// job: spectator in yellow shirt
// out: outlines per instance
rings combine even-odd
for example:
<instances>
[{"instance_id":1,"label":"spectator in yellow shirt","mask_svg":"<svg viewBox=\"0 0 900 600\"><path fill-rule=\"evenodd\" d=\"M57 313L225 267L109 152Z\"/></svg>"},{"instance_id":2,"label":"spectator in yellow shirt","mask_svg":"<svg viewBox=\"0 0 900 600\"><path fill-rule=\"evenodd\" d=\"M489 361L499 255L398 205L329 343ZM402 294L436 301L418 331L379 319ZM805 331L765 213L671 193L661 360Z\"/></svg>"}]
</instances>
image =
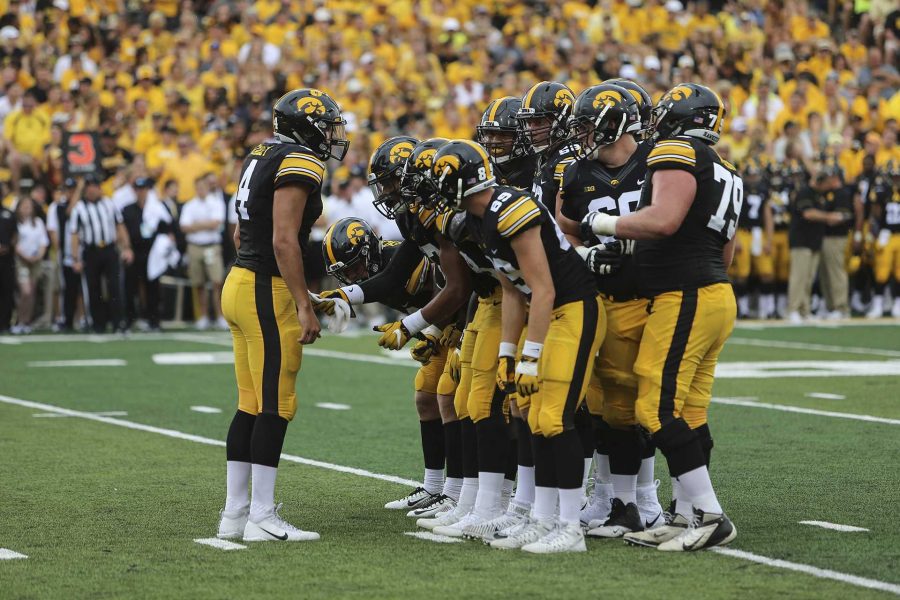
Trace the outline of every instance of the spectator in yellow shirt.
<instances>
[{"instance_id":1,"label":"spectator in yellow shirt","mask_svg":"<svg viewBox=\"0 0 900 600\"><path fill-rule=\"evenodd\" d=\"M175 180L178 184L178 193L177 200L181 205L195 196L194 180L201 175L210 171L211 167L208 160L195 150L194 142L189 135L183 134L178 137L178 154L173 158L168 160L164 165L161 181Z\"/></svg>"},{"instance_id":2,"label":"spectator in yellow shirt","mask_svg":"<svg viewBox=\"0 0 900 600\"><path fill-rule=\"evenodd\" d=\"M149 171L155 176L160 175L163 169L168 162L178 158L177 133L170 125L166 124L160 129L159 141L148 149L146 155L146 165Z\"/></svg>"},{"instance_id":3,"label":"spectator in yellow shirt","mask_svg":"<svg viewBox=\"0 0 900 600\"><path fill-rule=\"evenodd\" d=\"M175 103L175 108L171 116L171 126L180 134L188 134L194 141L200 138L201 126L199 121L191 112L191 104L189 100L183 96L179 95Z\"/></svg>"},{"instance_id":4,"label":"spectator in yellow shirt","mask_svg":"<svg viewBox=\"0 0 900 600\"><path fill-rule=\"evenodd\" d=\"M9 113L4 120L3 135L8 144L8 161L13 192L18 193L22 169L28 167L35 175L44 147L50 141L50 120L45 112L36 109L37 101L33 92L27 91L23 94L20 108Z\"/></svg>"}]
</instances>

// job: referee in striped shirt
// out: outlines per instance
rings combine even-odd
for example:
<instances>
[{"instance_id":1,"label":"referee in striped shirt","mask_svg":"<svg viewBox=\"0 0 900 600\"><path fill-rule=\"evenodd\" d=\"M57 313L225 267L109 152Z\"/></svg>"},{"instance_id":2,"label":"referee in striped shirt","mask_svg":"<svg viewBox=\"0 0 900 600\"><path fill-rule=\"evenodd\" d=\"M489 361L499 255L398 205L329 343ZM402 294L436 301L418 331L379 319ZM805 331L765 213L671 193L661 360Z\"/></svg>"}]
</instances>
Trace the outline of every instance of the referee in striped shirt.
<instances>
[{"instance_id":1,"label":"referee in striped shirt","mask_svg":"<svg viewBox=\"0 0 900 600\"><path fill-rule=\"evenodd\" d=\"M123 308L119 260L129 264L134 260L128 233L124 226L122 216L111 199L102 197L99 175L89 173L85 178L83 200L75 206L68 223L75 273L81 273L86 286L90 313L94 330L99 333L105 332L108 317L116 331L124 328L122 320ZM104 302L102 295L104 281L108 300Z\"/></svg>"}]
</instances>

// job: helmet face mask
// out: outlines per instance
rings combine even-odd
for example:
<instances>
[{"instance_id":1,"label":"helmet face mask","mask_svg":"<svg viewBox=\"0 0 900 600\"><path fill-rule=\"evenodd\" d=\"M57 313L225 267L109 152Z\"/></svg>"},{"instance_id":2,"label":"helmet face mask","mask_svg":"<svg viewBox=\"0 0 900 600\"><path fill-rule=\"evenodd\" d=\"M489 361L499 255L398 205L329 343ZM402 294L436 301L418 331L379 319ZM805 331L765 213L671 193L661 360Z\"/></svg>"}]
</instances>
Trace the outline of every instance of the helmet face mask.
<instances>
[{"instance_id":1,"label":"helmet face mask","mask_svg":"<svg viewBox=\"0 0 900 600\"><path fill-rule=\"evenodd\" d=\"M345 157L349 147L345 126L346 122L341 113L340 106L323 91L312 88L300 88L287 93L278 100L273 108L273 130L276 138L287 143L294 143L307 146L322 160L333 158L340 161Z\"/></svg>"},{"instance_id":2,"label":"helmet face mask","mask_svg":"<svg viewBox=\"0 0 900 600\"><path fill-rule=\"evenodd\" d=\"M693 137L712 145L719 141L725 114L725 107L718 95L709 88L698 84L689 83L677 85L663 96L652 112L653 139L660 139L681 136Z\"/></svg>"},{"instance_id":3,"label":"helmet face mask","mask_svg":"<svg viewBox=\"0 0 900 600\"><path fill-rule=\"evenodd\" d=\"M517 131L511 131L483 126L479 126L476 139L487 151L493 161L497 164L502 164L508 161L524 154L521 150L520 137Z\"/></svg>"},{"instance_id":4,"label":"helmet face mask","mask_svg":"<svg viewBox=\"0 0 900 600\"><path fill-rule=\"evenodd\" d=\"M476 128L476 134L475 141L482 145L488 153L494 163L498 165L523 156L527 154L517 115L521 108L521 99L510 96L492 100L483 114L480 123Z\"/></svg>"},{"instance_id":5,"label":"helmet face mask","mask_svg":"<svg viewBox=\"0 0 900 600\"><path fill-rule=\"evenodd\" d=\"M565 140L568 136L568 121L571 114L575 98L570 89L561 83L545 81L535 85L526 93L522 100L522 106L515 116L521 125L522 137L527 151L536 154L543 154L551 147Z\"/></svg>"},{"instance_id":6,"label":"helmet face mask","mask_svg":"<svg viewBox=\"0 0 900 600\"><path fill-rule=\"evenodd\" d=\"M402 176L408 160L419 141L409 136L397 136L387 140L377 147L370 158L367 178L369 186L374 196L373 205L386 218L393 219L399 214L403 213L408 209L407 200L402 193Z\"/></svg>"},{"instance_id":7,"label":"helmet face mask","mask_svg":"<svg viewBox=\"0 0 900 600\"><path fill-rule=\"evenodd\" d=\"M324 142L329 149L328 152L330 157L340 161L344 159L349 149L349 142L346 132L346 121L341 118L341 121L329 123L322 123L324 130L323 134Z\"/></svg>"},{"instance_id":8,"label":"helmet face mask","mask_svg":"<svg viewBox=\"0 0 900 600\"><path fill-rule=\"evenodd\" d=\"M616 143L626 133L636 136L641 133L642 127L637 102L629 91L614 84L604 83L586 89L577 97L573 110L573 116L569 122L570 135L579 143L579 157L597 160L599 151L604 147Z\"/></svg>"},{"instance_id":9,"label":"helmet face mask","mask_svg":"<svg viewBox=\"0 0 900 600\"><path fill-rule=\"evenodd\" d=\"M491 162L486 151L479 144L466 140L454 140L441 148L434 157L430 177L436 192L430 199L431 206L439 210L449 209L455 212L464 212L463 202L465 198L491 188L496 183Z\"/></svg>"},{"instance_id":10,"label":"helmet face mask","mask_svg":"<svg viewBox=\"0 0 900 600\"><path fill-rule=\"evenodd\" d=\"M373 204L377 211L387 218L394 219L396 215L404 213L408 209L405 200L400 191L400 181L398 176L390 175L385 177L370 179L369 186L375 198Z\"/></svg>"},{"instance_id":11,"label":"helmet face mask","mask_svg":"<svg viewBox=\"0 0 900 600\"><path fill-rule=\"evenodd\" d=\"M326 272L336 278L344 285L348 285L363 281L377 274L381 268L381 240L366 221L353 217L349 217L340 220L329 227L323 240Z\"/></svg>"}]
</instances>

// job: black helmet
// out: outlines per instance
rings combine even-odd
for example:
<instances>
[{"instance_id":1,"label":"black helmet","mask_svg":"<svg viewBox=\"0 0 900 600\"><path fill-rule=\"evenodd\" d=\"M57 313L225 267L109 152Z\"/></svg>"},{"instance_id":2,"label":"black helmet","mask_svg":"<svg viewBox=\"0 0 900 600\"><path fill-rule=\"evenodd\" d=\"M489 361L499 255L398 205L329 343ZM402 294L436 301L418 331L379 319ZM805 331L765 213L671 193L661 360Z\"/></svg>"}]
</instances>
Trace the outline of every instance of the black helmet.
<instances>
[{"instance_id":1,"label":"black helmet","mask_svg":"<svg viewBox=\"0 0 900 600\"><path fill-rule=\"evenodd\" d=\"M526 155L518 122L516 117L521 107L521 99L509 95L492 101L483 114L480 123L476 128L476 141L486 149L493 162L498 165Z\"/></svg>"},{"instance_id":2,"label":"black helmet","mask_svg":"<svg viewBox=\"0 0 900 600\"><path fill-rule=\"evenodd\" d=\"M404 166L418 142L416 138L405 136L396 136L387 140L377 147L370 159L368 170L368 183L375 197L373 204L380 213L390 219L394 219L397 213L406 210L400 192L400 181Z\"/></svg>"},{"instance_id":3,"label":"black helmet","mask_svg":"<svg viewBox=\"0 0 900 600\"><path fill-rule=\"evenodd\" d=\"M577 97L570 120L570 131L579 143L581 156L590 157L599 148L617 141L626 133L636 135L642 131L641 122L637 102L629 91L615 84L605 83L587 88Z\"/></svg>"},{"instance_id":4,"label":"black helmet","mask_svg":"<svg viewBox=\"0 0 900 600\"><path fill-rule=\"evenodd\" d=\"M568 131L567 125L575 99L574 95L568 87L561 83L545 81L532 86L522 98L522 104L517 114L517 119L522 123L523 137L528 150L535 153L545 152L551 146L565 139ZM542 124L533 122L541 120L547 121Z\"/></svg>"},{"instance_id":5,"label":"black helmet","mask_svg":"<svg viewBox=\"0 0 900 600\"><path fill-rule=\"evenodd\" d=\"M432 201L437 209L449 208L458 212L462 211L462 202L464 198L489 188L495 184L496 180L493 173L493 168L486 150L477 143L467 140L453 140L446 144L435 154L431 171L431 179L436 189L436 194Z\"/></svg>"},{"instance_id":6,"label":"black helmet","mask_svg":"<svg viewBox=\"0 0 900 600\"><path fill-rule=\"evenodd\" d=\"M653 106L652 99L646 90L636 83L630 80L622 78L617 78L608 80L602 83L612 83L628 90L635 98L638 104L638 110L640 115L642 126L644 130L649 130L651 125Z\"/></svg>"},{"instance_id":7,"label":"black helmet","mask_svg":"<svg viewBox=\"0 0 900 600\"><path fill-rule=\"evenodd\" d=\"M431 168L433 164L433 160L438 150L451 140L444 138L431 138L420 142L416 145L406 163L401 178L401 193L405 201L410 204L420 199L425 204L431 204L430 200L436 191L430 177Z\"/></svg>"},{"instance_id":8,"label":"black helmet","mask_svg":"<svg viewBox=\"0 0 900 600\"><path fill-rule=\"evenodd\" d=\"M679 136L694 137L712 145L719 141L725 114L725 106L718 94L706 86L693 83L683 83L674 87L661 98L653 111L653 127L655 137L664 139Z\"/></svg>"},{"instance_id":9,"label":"black helmet","mask_svg":"<svg viewBox=\"0 0 900 600\"><path fill-rule=\"evenodd\" d=\"M342 116L340 106L329 96L320 90L312 88L300 88L287 93L276 102L273 108L273 129L276 137L284 142L301 144L309 148L323 160L334 158L340 161L345 157L349 146L345 130L346 122Z\"/></svg>"},{"instance_id":10,"label":"black helmet","mask_svg":"<svg viewBox=\"0 0 900 600\"><path fill-rule=\"evenodd\" d=\"M348 217L339 220L329 227L322 242L326 271L346 285L365 280L375 275L381 269L381 241L372 228L365 220L355 217ZM363 265L362 269L356 265Z\"/></svg>"}]
</instances>

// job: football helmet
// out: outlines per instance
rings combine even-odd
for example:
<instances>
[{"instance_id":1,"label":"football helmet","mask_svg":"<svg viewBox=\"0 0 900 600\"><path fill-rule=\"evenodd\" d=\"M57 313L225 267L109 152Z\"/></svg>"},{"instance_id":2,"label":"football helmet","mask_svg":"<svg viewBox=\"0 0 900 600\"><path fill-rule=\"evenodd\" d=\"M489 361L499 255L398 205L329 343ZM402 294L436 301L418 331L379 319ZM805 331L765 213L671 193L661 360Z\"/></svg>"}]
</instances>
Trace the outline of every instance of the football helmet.
<instances>
[{"instance_id":1,"label":"football helmet","mask_svg":"<svg viewBox=\"0 0 900 600\"><path fill-rule=\"evenodd\" d=\"M387 140L377 147L370 159L368 167L368 184L375 197L373 204L380 213L390 219L394 219L397 213L405 210L406 206L400 192L400 182L404 167L414 148L419 142L416 138L405 136L396 136Z\"/></svg>"},{"instance_id":2,"label":"football helmet","mask_svg":"<svg viewBox=\"0 0 900 600\"><path fill-rule=\"evenodd\" d=\"M528 151L539 154L566 138L568 133L568 122L575 100L573 92L565 85L557 82L543 81L530 88L522 98L522 104L516 116L522 124L523 137Z\"/></svg>"},{"instance_id":3,"label":"football helmet","mask_svg":"<svg viewBox=\"0 0 900 600\"><path fill-rule=\"evenodd\" d=\"M426 205L432 204L432 196L437 192L430 177L430 172L434 157L438 150L450 141L445 138L431 138L420 142L416 145L406 163L401 176L400 191L405 201L410 205L420 199Z\"/></svg>"},{"instance_id":4,"label":"football helmet","mask_svg":"<svg viewBox=\"0 0 900 600\"><path fill-rule=\"evenodd\" d=\"M320 90L312 88L300 88L286 93L273 105L273 130L276 138L284 142L300 144L309 148L323 160L331 158L341 161L346 156L349 146L345 128L346 122L342 115L340 106L329 96Z\"/></svg>"},{"instance_id":5,"label":"football helmet","mask_svg":"<svg viewBox=\"0 0 900 600\"><path fill-rule=\"evenodd\" d=\"M322 243L326 272L335 277L342 283L347 285L366 280L378 273L381 268L382 253L381 240L371 227L365 220L355 217L348 217L339 220L328 228Z\"/></svg>"},{"instance_id":6,"label":"football helmet","mask_svg":"<svg viewBox=\"0 0 900 600\"><path fill-rule=\"evenodd\" d=\"M621 78L615 78L603 82L617 85L631 92L637 102L642 125L645 132L649 130L651 124L653 107L653 103L652 99L646 90L636 83L630 80Z\"/></svg>"},{"instance_id":7,"label":"football helmet","mask_svg":"<svg viewBox=\"0 0 900 600\"><path fill-rule=\"evenodd\" d=\"M638 103L628 90L615 84L605 83L587 88L577 97L569 123L571 135L578 141L581 157L595 158L598 148L617 142L624 134L638 135L642 129Z\"/></svg>"},{"instance_id":8,"label":"football helmet","mask_svg":"<svg viewBox=\"0 0 900 600\"><path fill-rule=\"evenodd\" d=\"M432 200L434 208L441 210L448 208L457 212L463 212L462 202L464 198L489 188L496 183L492 165L486 150L477 143L467 140L453 140L444 145L434 156L431 172L431 177L436 193Z\"/></svg>"},{"instance_id":9,"label":"football helmet","mask_svg":"<svg viewBox=\"0 0 900 600\"><path fill-rule=\"evenodd\" d=\"M652 128L656 139L663 139L678 136L687 136L699 139L711 145L715 144L719 141L726 112L724 104L718 94L706 86L694 83L683 83L674 87L663 96L653 110Z\"/></svg>"},{"instance_id":10,"label":"football helmet","mask_svg":"<svg viewBox=\"0 0 900 600\"><path fill-rule=\"evenodd\" d=\"M475 140L486 149L494 164L499 165L526 155L516 115L521 107L521 99L510 96L494 99L488 106L482 116L480 124L476 128L476 135Z\"/></svg>"}]
</instances>

